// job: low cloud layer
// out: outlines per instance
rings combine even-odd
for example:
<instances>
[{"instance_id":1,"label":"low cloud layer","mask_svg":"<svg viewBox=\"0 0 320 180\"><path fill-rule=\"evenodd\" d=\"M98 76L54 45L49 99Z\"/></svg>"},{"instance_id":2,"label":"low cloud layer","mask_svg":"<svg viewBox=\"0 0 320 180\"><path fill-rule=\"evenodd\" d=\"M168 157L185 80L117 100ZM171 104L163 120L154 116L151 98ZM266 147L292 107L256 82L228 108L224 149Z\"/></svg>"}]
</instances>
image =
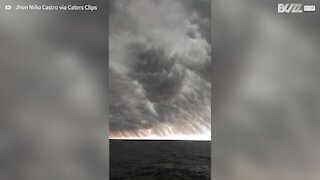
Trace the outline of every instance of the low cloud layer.
<instances>
[{"instance_id":1,"label":"low cloud layer","mask_svg":"<svg viewBox=\"0 0 320 180\"><path fill-rule=\"evenodd\" d=\"M158 136L168 136L172 134L188 135L211 134L211 82L210 78L211 62L211 46L209 34L210 30L210 2L203 0L199 1L194 0L182 1L175 0L157 1L142 0L138 1L118 0L111 1L110 20L109 28L110 32L109 42L110 46L109 92L109 103L110 137L135 137ZM190 5L198 5L193 7Z\"/></svg>"}]
</instances>

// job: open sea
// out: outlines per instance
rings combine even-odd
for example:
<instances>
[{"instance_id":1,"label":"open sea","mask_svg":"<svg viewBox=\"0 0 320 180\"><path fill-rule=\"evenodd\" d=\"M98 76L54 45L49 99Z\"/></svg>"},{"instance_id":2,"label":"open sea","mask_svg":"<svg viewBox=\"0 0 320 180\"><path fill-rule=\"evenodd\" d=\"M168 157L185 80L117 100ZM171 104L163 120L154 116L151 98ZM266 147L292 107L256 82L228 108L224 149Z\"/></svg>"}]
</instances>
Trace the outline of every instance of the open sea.
<instances>
[{"instance_id":1,"label":"open sea","mask_svg":"<svg viewBox=\"0 0 320 180\"><path fill-rule=\"evenodd\" d=\"M210 162L211 158L210 151L211 146L209 141L178 141L174 140L170 141L166 140L110 140L110 179L113 180L210 180Z\"/></svg>"}]
</instances>

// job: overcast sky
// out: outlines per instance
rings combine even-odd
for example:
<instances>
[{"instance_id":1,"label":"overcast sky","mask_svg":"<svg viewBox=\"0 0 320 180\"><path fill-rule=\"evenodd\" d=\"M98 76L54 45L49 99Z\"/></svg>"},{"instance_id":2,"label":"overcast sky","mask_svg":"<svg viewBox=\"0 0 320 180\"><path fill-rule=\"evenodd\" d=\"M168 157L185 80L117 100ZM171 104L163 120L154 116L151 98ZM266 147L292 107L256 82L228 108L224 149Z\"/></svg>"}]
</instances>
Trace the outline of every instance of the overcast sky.
<instances>
[{"instance_id":1,"label":"overcast sky","mask_svg":"<svg viewBox=\"0 0 320 180\"><path fill-rule=\"evenodd\" d=\"M209 140L211 129L211 82L210 78L211 62L210 21L210 1L206 0L160 0L156 1L144 0L131 1L127 0L113 0L110 4L109 44L110 52L109 59L110 63L109 72L109 102L110 138L131 137L164 136L169 137L173 134L177 135L199 135L206 134Z\"/></svg>"}]
</instances>

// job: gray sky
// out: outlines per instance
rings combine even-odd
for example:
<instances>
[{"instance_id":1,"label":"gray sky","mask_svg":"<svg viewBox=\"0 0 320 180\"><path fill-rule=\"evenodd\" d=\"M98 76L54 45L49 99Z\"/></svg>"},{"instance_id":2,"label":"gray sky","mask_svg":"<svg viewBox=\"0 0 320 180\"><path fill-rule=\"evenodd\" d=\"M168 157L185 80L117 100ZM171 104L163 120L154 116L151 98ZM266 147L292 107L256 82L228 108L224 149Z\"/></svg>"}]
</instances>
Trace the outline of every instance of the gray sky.
<instances>
[{"instance_id":1,"label":"gray sky","mask_svg":"<svg viewBox=\"0 0 320 180\"><path fill-rule=\"evenodd\" d=\"M110 137L124 137L169 136L173 134L186 135L196 135L207 134L207 138L210 138L211 126L211 82L210 78L211 62L210 24L210 1L202 0L192 0L184 1L172 0L158 1L140 0L136 1L119 0L111 2L109 33L110 54L109 83Z\"/></svg>"}]
</instances>

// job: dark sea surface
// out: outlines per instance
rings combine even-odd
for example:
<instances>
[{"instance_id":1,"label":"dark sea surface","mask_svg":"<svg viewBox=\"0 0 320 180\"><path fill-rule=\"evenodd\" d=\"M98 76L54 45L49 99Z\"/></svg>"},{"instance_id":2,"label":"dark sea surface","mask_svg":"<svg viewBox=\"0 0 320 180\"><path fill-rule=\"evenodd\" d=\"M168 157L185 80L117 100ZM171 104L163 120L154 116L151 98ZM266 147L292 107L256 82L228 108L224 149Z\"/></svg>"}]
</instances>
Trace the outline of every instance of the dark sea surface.
<instances>
[{"instance_id":1,"label":"dark sea surface","mask_svg":"<svg viewBox=\"0 0 320 180\"><path fill-rule=\"evenodd\" d=\"M142 140L110 140L110 179L113 180L210 180L210 141L164 141Z\"/></svg>"}]
</instances>

